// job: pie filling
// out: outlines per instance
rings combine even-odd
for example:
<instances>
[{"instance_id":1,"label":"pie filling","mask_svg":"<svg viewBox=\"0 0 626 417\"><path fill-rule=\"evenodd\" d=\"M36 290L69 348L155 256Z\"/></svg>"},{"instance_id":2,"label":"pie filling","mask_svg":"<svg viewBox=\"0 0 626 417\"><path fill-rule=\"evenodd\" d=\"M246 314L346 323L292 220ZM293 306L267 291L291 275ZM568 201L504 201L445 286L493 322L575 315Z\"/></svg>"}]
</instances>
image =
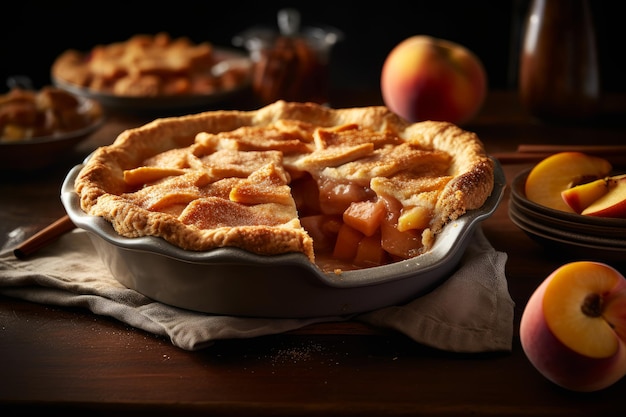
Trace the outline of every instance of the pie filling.
<instances>
[{"instance_id":1,"label":"pie filling","mask_svg":"<svg viewBox=\"0 0 626 417\"><path fill-rule=\"evenodd\" d=\"M184 249L205 250L223 246L232 246L267 255L301 251L326 272L372 267L414 257L429 250L442 227L468 210L480 207L491 192L493 184L493 167L476 136L447 123L430 122L409 126L379 108L371 108L362 114L381 114L394 122L359 123L359 119L339 110L324 109L316 105L278 102L256 112L236 112L231 114L258 117L237 122L233 129L226 120L230 112L219 112L219 130L208 123L191 136L168 137L185 118L159 120L139 129L123 133L113 145L96 151L77 179L76 186L84 211L109 219L119 234L130 237L146 235L159 236ZM332 116L333 123L299 115L306 110ZM203 119L202 115L186 117L192 119Z\"/></svg>"}]
</instances>

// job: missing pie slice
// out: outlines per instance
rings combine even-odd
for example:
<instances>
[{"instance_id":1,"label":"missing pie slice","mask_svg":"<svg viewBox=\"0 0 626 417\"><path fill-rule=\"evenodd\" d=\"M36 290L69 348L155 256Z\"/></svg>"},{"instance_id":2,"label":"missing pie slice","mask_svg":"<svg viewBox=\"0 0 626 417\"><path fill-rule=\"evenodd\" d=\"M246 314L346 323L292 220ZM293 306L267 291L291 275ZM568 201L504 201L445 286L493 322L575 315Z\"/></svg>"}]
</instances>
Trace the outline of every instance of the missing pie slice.
<instances>
[{"instance_id":1,"label":"missing pie slice","mask_svg":"<svg viewBox=\"0 0 626 417\"><path fill-rule=\"evenodd\" d=\"M216 111L156 120L141 127L122 132L113 144L96 150L82 169L75 182L82 209L89 214L107 219L119 234L127 237L156 236L186 250L205 251L220 247L236 247L264 256L300 251L324 270L346 270L381 265L417 256L430 250L443 227L469 210L481 207L494 187L494 166L477 136L450 123L436 122L407 123L384 107L333 109L314 104L279 101L254 111Z\"/></svg>"}]
</instances>

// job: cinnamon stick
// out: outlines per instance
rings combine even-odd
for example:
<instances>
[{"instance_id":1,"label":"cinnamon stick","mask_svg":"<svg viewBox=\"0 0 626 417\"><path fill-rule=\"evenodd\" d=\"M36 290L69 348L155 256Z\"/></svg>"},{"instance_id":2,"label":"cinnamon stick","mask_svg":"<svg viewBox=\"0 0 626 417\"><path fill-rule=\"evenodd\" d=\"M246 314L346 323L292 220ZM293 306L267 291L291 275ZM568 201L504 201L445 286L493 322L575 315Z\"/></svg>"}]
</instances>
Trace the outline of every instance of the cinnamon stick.
<instances>
[{"instance_id":1,"label":"cinnamon stick","mask_svg":"<svg viewBox=\"0 0 626 417\"><path fill-rule=\"evenodd\" d=\"M615 167L626 167L626 146L617 145L597 146L535 145L522 145L518 146L517 152L509 152L493 153L492 156L499 160L500 164L512 164L537 163L549 156L556 153L567 151L576 151L604 158L608 161Z\"/></svg>"},{"instance_id":2,"label":"cinnamon stick","mask_svg":"<svg viewBox=\"0 0 626 417\"><path fill-rule=\"evenodd\" d=\"M37 251L65 233L75 228L75 226L67 214L40 231L16 247L13 252L16 257L20 259L24 259Z\"/></svg>"},{"instance_id":3,"label":"cinnamon stick","mask_svg":"<svg viewBox=\"0 0 626 417\"><path fill-rule=\"evenodd\" d=\"M494 153L490 155L495 158L502 164L517 164L532 163L536 163L544 159L553 153L543 153L535 152L531 153L509 152L502 152L500 153Z\"/></svg>"},{"instance_id":4,"label":"cinnamon stick","mask_svg":"<svg viewBox=\"0 0 626 417\"><path fill-rule=\"evenodd\" d=\"M553 145L549 144L545 145L538 144L520 144L517 149L517 152L524 153L532 153L536 152L547 153L555 153L569 151L580 152L597 155L608 155L619 154L626 155L626 145Z\"/></svg>"}]
</instances>

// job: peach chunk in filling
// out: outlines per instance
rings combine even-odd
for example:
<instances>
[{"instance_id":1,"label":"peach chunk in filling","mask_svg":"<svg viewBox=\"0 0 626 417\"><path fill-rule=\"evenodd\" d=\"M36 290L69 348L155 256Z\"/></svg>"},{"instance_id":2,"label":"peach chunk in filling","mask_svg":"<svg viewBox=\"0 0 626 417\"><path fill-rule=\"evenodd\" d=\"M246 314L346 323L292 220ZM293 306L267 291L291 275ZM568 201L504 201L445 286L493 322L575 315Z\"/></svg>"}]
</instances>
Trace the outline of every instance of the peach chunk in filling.
<instances>
[{"instance_id":1,"label":"peach chunk in filling","mask_svg":"<svg viewBox=\"0 0 626 417\"><path fill-rule=\"evenodd\" d=\"M400 202L389 196L384 198L376 195L370 188L352 183L338 183L327 179L318 181L318 188L311 192L313 179L308 178L290 184L300 214L301 224L313 238L318 264L339 266L343 269L359 268L381 265L397 260L409 258L417 255L422 247L421 232L428 224L430 212L416 207L403 213L402 206Z\"/></svg>"}]
</instances>

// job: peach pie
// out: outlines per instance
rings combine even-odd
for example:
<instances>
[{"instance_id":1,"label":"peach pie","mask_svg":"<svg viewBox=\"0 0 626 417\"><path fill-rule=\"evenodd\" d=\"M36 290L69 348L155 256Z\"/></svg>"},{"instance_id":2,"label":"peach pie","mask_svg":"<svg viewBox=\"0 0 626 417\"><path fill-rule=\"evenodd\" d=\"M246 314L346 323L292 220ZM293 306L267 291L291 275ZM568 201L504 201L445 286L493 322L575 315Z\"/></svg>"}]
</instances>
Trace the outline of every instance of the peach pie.
<instances>
[{"instance_id":1,"label":"peach pie","mask_svg":"<svg viewBox=\"0 0 626 417\"><path fill-rule=\"evenodd\" d=\"M315 104L278 101L256 111L214 111L178 117L163 118L121 133L112 145L96 149L74 182L84 212L107 219L119 234L127 237L156 236L186 250L205 251L220 247L236 247L264 256L300 251L327 272L376 266L414 257L428 251L444 226L467 211L481 207L494 187L494 165L477 136L452 124L443 122L408 123L382 106L334 109Z\"/></svg>"}]
</instances>

